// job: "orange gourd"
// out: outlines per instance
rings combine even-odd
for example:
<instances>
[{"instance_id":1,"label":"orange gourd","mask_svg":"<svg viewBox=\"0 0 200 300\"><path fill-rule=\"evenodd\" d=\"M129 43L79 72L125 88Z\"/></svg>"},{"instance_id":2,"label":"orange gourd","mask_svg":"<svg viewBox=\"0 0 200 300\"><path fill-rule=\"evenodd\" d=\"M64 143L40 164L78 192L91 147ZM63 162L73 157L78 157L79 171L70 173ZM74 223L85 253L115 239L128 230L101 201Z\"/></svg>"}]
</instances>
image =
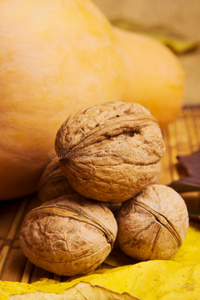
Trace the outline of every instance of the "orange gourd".
<instances>
[{"instance_id":1,"label":"orange gourd","mask_svg":"<svg viewBox=\"0 0 200 300\"><path fill-rule=\"evenodd\" d=\"M0 200L19 197L36 191L38 182L44 167L50 159L49 154L54 148L54 140L57 130L69 114L81 108L100 102L119 100L120 96L120 88L118 72L118 61L116 57L114 36L111 26L102 13L88 0L14 0L0 0L0 138Z\"/></svg>"},{"instance_id":2,"label":"orange gourd","mask_svg":"<svg viewBox=\"0 0 200 300\"><path fill-rule=\"evenodd\" d=\"M184 81L183 71L176 57L166 47L147 37L113 28L104 16L93 3L89 0L0 0L0 138L0 200L15 198L27 195L36 191L38 187L38 183L45 166L52 157L54 149L54 141L57 130L71 113L93 104L119 100L137 102L147 107L158 120L162 129L177 116L183 101Z\"/></svg>"},{"instance_id":3,"label":"orange gourd","mask_svg":"<svg viewBox=\"0 0 200 300\"><path fill-rule=\"evenodd\" d=\"M114 29L119 56L122 61L121 76L123 84L123 91L122 100L129 102L137 102L148 108L158 121L162 129L165 127L176 118L183 104L184 97L185 77L184 71L176 55L164 45L154 39L144 35L132 32L125 31L117 28L112 28Z\"/></svg>"}]
</instances>

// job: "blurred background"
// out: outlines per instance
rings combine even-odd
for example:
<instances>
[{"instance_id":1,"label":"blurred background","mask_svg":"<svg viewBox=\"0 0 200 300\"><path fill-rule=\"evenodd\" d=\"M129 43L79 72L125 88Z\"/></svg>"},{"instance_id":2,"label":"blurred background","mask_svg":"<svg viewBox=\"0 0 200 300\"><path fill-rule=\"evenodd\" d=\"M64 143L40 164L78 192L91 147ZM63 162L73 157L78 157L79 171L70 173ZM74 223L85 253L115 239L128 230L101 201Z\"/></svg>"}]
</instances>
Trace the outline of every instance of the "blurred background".
<instances>
[{"instance_id":1,"label":"blurred background","mask_svg":"<svg viewBox=\"0 0 200 300\"><path fill-rule=\"evenodd\" d=\"M177 54L185 70L186 76L186 92L184 104L187 105L200 105L200 0L141 0L93 0L96 4L104 13L116 26L125 27L132 30L142 32L153 35L159 35L164 41L168 41L173 46L178 47L178 52Z\"/></svg>"}]
</instances>

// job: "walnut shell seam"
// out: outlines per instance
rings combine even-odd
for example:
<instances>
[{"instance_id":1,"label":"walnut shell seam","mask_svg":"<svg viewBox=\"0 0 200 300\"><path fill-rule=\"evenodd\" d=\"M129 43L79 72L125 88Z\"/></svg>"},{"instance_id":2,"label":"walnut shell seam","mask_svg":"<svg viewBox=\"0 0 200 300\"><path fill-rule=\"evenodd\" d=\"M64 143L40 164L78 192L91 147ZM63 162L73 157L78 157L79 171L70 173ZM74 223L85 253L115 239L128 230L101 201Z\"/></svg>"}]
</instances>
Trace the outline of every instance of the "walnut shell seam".
<instances>
[{"instance_id":1,"label":"walnut shell seam","mask_svg":"<svg viewBox=\"0 0 200 300\"><path fill-rule=\"evenodd\" d=\"M159 213L153 209L143 203L139 203L138 201L133 198L133 199L130 200L136 205L142 207L144 209L154 216L156 220L170 232L174 238L176 242L178 247L180 247L182 243L181 240L180 236L171 223L165 216L160 213Z\"/></svg>"},{"instance_id":2,"label":"walnut shell seam","mask_svg":"<svg viewBox=\"0 0 200 300\"><path fill-rule=\"evenodd\" d=\"M107 230L103 224L101 224L99 220L97 222L90 214L80 210L70 207L66 205L58 204L53 204L55 205L41 206L32 210L31 213L35 214L34 213L37 211L44 212L51 215L55 215L61 217L68 217L73 218L79 221L80 222L84 222L89 224L95 227L101 231L105 236L107 241L111 246L111 248L113 248L114 242L114 238L112 234Z\"/></svg>"},{"instance_id":3,"label":"walnut shell seam","mask_svg":"<svg viewBox=\"0 0 200 300\"><path fill-rule=\"evenodd\" d=\"M140 134L140 130L151 122L158 124L157 120L152 116L146 116L134 118L131 114L130 116L116 117L118 118L108 120L105 124L99 126L93 129L90 134L83 138L79 143L74 145L70 148L66 147L65 150L61 149L57 149L60 146L56 146L56 151L59 158L61 160L74 158L74 153L78 153L81 157L81 150L85 148L93 144L93 145L109 138L118 136L121 134L129 134L133 135L136 134ZM58 142L58 136L57 139Z\"/></svg>"}]
</instances>

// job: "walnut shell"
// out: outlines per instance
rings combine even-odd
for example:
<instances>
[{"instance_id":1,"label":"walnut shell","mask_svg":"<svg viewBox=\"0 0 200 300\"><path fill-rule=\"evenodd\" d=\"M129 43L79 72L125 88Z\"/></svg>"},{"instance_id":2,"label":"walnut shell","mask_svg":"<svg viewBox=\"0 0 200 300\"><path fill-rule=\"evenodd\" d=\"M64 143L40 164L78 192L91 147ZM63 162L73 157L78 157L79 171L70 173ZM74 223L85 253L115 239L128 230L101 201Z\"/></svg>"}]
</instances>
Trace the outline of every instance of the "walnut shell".
<instances>
[{"instance_id":1,"label":"walnut shell","mask_svg":"<svg viewBox=\"0 0 200 300\"><path fill-rule=\"evenodd\" d=\"M189 224L187 208L184 201L179 194L167 186L154 184L147 187L139 194L135 197L123 203L117 215L118 229L117 241L122 251L128 255L138 260L161 259L169 259L171 255L177 251L183 242L186 236Z\"/></svg>"},{"instance_id":2,"label":"walnut shell","mask_svg":"<svg viewBox=\"0 0 200 300\"><path fill-rule=\"evenodd\" d=\"M137 103L111 102L100 105L95 105L89 108L70 115L58 131L56 138L55 145L56 151L60 159L60 167L62 172L67 178L74 189L85 197L102 201L123 202L139 192L150 183L157 173L159 168L158 164L165 151L165 146L162 137L161 131L156 120L146 108Z\"/></svg>"},{"instance_id":3,"label":"walnut shell","mask_svg":"<svg viewBox=\"0 0 200 300\"><path fill-rule=\"evenodd\" d=\"M19 237L20 245L24 253L32 263L48 271L61 275L71 276L79 274L84 274L92 271L102 263L110 252L113 246L117 233L117 223L111 211L104 205L95 201L88 200L77 194L72 194L63 196L42 205L30 211L26 216L22 224Z\"/></svg>"},{"instance_id":4,"label":"walnut shell","mask_svg":"<svg viewBox=\"0 0 200 300\"><path fill-rule=\"evenodd\" d=\"M64 195L67 194L75 193L74 189L72 188L67 179L61 172L59 166L59 161L57 157L56 159L52 160L46 167L43 173L39 183L38 191L38 195L41 202L42 203L43 203L56 198Z\"/></svg>"}]
</instances>

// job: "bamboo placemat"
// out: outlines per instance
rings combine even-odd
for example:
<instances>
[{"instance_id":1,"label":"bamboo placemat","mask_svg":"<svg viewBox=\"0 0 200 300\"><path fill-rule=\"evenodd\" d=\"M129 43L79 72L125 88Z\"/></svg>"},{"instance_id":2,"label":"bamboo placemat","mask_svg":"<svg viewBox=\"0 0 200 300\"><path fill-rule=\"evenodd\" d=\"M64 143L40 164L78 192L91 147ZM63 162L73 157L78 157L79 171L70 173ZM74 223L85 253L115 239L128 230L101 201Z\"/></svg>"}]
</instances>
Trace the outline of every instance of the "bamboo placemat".
<instances>
[{"instance_id":1,"label":"bamboo placemat","mask_svg":"<svg viewBox=\"0 0 200 300\"><path fill-rule=\"evenodd\" d=\"M36 194L22 199L10 201L0 202L0 280L5 280L30 283L39 280L44 277L60 281L64 281L68 278L56 275L43 270L31 264L24 256L19 246L18 235L21 223L26 213L34 207L39 205L39 201ZM158 182L166 185L170 183L171 181L179 179L180 176L177 170L177 155L187 155L200 149L200 107L190 108L186 106L181 112L175 122L171 124L163 131L163 135L166 146L166 153L162 161L161 173ZM190 212L200 209L200 192L186 193L183 196Z\"/></svg>"}]
</instances>

